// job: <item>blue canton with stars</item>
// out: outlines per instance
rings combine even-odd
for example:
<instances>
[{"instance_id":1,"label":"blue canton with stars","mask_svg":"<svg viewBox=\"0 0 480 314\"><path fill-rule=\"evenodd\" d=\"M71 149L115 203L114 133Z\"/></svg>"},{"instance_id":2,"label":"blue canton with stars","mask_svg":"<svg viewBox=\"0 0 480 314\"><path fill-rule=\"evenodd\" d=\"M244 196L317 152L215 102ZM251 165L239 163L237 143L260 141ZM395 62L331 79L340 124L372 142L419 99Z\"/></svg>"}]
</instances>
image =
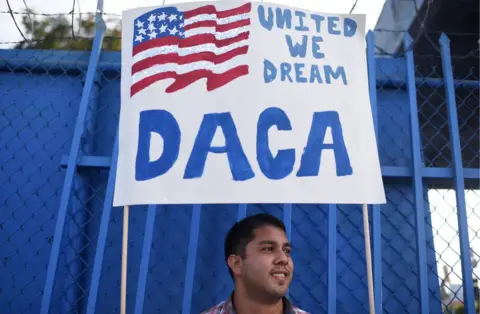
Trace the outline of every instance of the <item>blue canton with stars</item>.
<instances>
[{"instance_id":1,"label":"blue canton with stars","mask_svg":"<svg viewBox=\"0 0 480 314\"><path fill-rule=\"evenodd\" d=\"M165 8L160 8L149 12L135 19L134 24L133 47L139 44L144 43L150 40L160 38L171 36L185 38L184 31L184 19L183 12L178 11L176 7L167 7Z\"/></svg>"}]
</instances>

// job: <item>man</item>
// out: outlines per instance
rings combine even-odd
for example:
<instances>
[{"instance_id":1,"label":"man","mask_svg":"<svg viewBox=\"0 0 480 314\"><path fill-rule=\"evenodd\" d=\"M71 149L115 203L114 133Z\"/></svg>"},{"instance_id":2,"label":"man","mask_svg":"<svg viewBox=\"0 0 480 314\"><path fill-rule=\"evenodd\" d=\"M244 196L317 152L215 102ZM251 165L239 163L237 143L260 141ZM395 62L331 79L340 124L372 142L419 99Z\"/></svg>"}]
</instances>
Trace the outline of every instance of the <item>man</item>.
<instances>
[{"instance_id":1,"label":"man","mask_svg":"<svg viewBox=\"0 0 480 314\"><path fill-rule=\"evenodd\" d=\"M258 214L246 218L235 224L228 233L225 240L225 257L229 272L234 281L234 291L227 300L202 313L205 314L308 314L308 313L292 305L285 296L292 278L294 266L291 256L291 247L286 235L286 229L283 222L273 216L265 214Z\"/></svg>"}]
</instances>

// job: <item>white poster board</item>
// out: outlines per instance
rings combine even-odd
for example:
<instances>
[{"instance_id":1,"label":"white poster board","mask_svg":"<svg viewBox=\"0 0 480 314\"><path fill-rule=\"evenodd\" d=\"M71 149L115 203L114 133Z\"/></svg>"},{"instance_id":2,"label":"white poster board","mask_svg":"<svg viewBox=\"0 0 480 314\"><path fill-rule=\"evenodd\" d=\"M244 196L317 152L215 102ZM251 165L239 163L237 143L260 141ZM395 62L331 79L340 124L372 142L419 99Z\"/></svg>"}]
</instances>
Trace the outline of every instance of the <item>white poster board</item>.
<instances>
[{"instance_id":1,"label":"white poster board","mask_svg":"<svg viewBox=\"0 0 480 314\"><path fill-rule=\"evenodd\" d=\"M119 136L119 150L114 199L114 206L145 204L238 203L341 203L371 204L386 203L377 149L369 97L365 44L365 16L326 14L263 2L216 1L184 3L134 9L123 12L122 47L121 105Z\"/></svg>"}]
</instances>

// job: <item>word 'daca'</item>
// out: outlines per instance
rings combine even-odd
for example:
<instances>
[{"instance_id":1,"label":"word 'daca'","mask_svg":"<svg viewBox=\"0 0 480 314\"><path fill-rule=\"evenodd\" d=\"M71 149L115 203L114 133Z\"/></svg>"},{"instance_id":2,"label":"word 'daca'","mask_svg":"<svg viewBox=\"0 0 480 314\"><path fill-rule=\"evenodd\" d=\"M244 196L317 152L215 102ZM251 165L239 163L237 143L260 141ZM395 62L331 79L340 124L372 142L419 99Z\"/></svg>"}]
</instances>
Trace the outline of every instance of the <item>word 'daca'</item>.
<instances>
[{"instance_id":1,"label":"word 'daca'","mask_svg":"<svg viewBox=\"0 0 480 314\"><path fill-rule=\"evenodd\" d=\"M238 181L244 181L254 178L255 174L245 153L238 135L233 116L228 112L204 114L185 168L183 178L188 179L202 178L208 154L226 154L233 180ZM174 116L166 110L148 110L140 113L139 132L138 144L135 165L135 180L140 181L150 180L167 173L178 160L182 136L181 128ZM318 176L320 169L322 150L333 150L335 160L337 176L353 175L353 171L345 143L338 113L334 111L313 112L311 126L300 162L300 166L296 174L297 177L307 177ZM256 158L260 169L265 177L274 180L279 180L288 176L292 173L295 163L295 149L281 149L274 155L269 146L269 129L275 127L280 131L292 131L292 125L287 115L281 108L271 107L264 110L260 115L257 122L256 145ZM150 151L152 132L160 135L163 139L163 152L157 160L151 160ZM225 140L225 146L211 146L217 129L223 133ZM325 143L325 134L330 127L332 138L332 143Z\"/></svg>"}]
</instances>

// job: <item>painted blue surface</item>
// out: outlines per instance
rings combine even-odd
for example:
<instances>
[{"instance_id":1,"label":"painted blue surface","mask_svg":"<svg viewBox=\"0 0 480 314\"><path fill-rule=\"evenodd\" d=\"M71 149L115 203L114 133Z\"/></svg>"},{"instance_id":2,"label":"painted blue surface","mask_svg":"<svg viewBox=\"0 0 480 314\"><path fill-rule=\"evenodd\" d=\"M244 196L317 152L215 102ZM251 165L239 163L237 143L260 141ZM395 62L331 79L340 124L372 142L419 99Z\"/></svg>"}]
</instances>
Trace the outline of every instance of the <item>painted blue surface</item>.
<instances>
[{"instance_id":1,"label":"painted blue surface","mask_svg":"<svg viewBox=\"0 0 480 314\"><path fill-rule=\"evenodd\" d=\"M13 51L0 51L0 263L0 313L38 313L41 305L57 217L84 80L90 54L79 52ZM214 205L203 204L198 222L198 236L191 239L192 206L157 206L153 227L146 224L148 212L145 206L130 208L127 312L134 313L138 285L145 282L143 313L181 313L184 300L190 301L191 313L196 313L226 298L233 287L223 258L223 239L229 227L240 217L259 212L269 212L284 220L284 204ZM74 265L64 260L78 244L66 241L71 233L71 218L69 214L59 249L60 257L55 277L49 276L53 283L50 313L61 313L65 306L82 313L92 304L96 313L119 313L120 287L122 209L104 207L104 200L111 201L111 191L105 196L118 121L120 84L119 75L120 55L116 53L101 53L96 78L97 88L95 123L87 127L89 151L81 149L70 202L75 211L85 210L87 214L84 228L86 248ZM419 272L415 223L416 219L409 104L405 59L375 58L377 120L379 151L386 188L388 204L382 206L372 225L381 226L381 244L373 231L374 246L381 247L381 267L382 289L381 300L384 313L417 313L420 307ZM361 206L337 205L336 229L329 220L329 205L291 205L291 236L294 249L295 277L289 292L293 302L314 313L326 313L328 308L329 256L329 243L336 243L336 297L335 308L337 313L358 313L368 310L366 270ZM431 313L440 313L439 290L429 213L425 206L425 227L428 298ZM422 168L418 173L425 179L446 182L454 188L454 178L463 173L465 180L478 179L478 171L473 169ZM142 254L148 253L144 246L146 231L152 231L152 243L147 269L141 268ZM68 276L72 269L80 275L82 289L64 290L71 280ZM65 303L73 297L72 293L79 294L76 301ZM103 215L105 224L100 228ZM426 188L422 192L426 201ZM34 68L31 73L23 71Z\"/></svg>"},{"instance_id":2,"label":"painted blue surface","mask_svg":"<svg viewBox=\"0 0 480 314\"><path fill-rule=\"evenodd\" d=\"M116 138L112 153L113 155L111 167L112 171L109 172L106 190L106 195L102 211L99 220L100 220L98 228L98 238L96 243L91 244L95 245L93 269L91 275L91 283L88 296L87 310L86 313L91 314L95 313L98 296L98 291L100 282L102 266L103 264L109 225L109 221L111 216L112 208L109 204L113 204L113 197L114 185L116 174L118 150L118 138Z\"/></svg>"},{"instance_id":3,"label":"painted blue surface","mask_svg":"<svg viewBox=\"0 0 480 314\"><path fill-rule=\"evenodd\" d=\"M454 185L456 191L463 191L465 187L464 179L462 171L463 167L458 116L453 79L453 75L450 52L450 39L443 33L439 40L441 46L442 62L444 73L446 99L447 103L450 139L452 147L453 170L455 174ZM476 301L474 297L473 288L473 279L471 275L472 271L472 264L470 256L469 231L466 210L466 206L465 193L456 193L456 202L459 227L460 248L462 271L462 275L464 286L464 294L463 299L465 303L465 314L476 314L475 305Z\"/></svg>"},{"instance_id":4,"label":"painted blue surface","mask_svg":"<svg viewBox=\"0 0 480 314\"><path fill-rule=\"evenodd\" d=\"M336 270L337 262L337 243L336 239L337 217L337 208L335 204L330 204L328 210L328 235L329 233L328 242L328 281L327 288L328 286L327 304L328 308L327 313L330 314L336 314L337 287L337 268Z\"/></svg>"},{"instance_id":5,"label":"painted blue surface","mask_svg":"<svg viewBox=\"0 0 480 314\"><path fill-rule=\"evenodd\" d=\"M78 167L82 168L82 167L106 169L110 168L111 157L107 156L80 156L78 159ZM422 167L422 177L428 179L454 179L454 172L452 168L438 167ZM412 177L413 172L412 168L405 166L381 166L381 169L383 177L396 179ZM472 180L478 179L478 173L477 168L463 168L463 175L465 179ZM60 162L61 166L66 167L68 155L63 155Z\"/></svg>"},{"instance_id":6,"label":"painted blue surface","mask_svg":"<svg viewBox=\"0 0 480 314\"><path fill-rule=\"evenodd\" d=\"M198 246L199 232L200 227L201 213L202 205L192 205L192 219L190 229L190 236L188 248L187 264L187 268L185 276L185 282L183 299L182 310L182 314L187 314L191 313L194 278Z\"/></svg>"},{"instance_id":7,"label":"painted blue surface","mask_svg":"<svg viewBox=\"0 0 480 314\"><path fill-rule=\"evenodd\" d=\"M67 168L59 208L50 256L45 284L43 291L42 303L40 312L43 314L49 314L52 300L52 293L59 260L62 240L65 228L65 224L68 208L72 204L70 203L76 168L76 160L78 156L86 122L86 118L91 100L91 95L96 79L96 70L101 51L104 34L106 27L102 20L100 19L102 26L98 25L97 19L97 27L94 40L83 90L80 103L78 114L75 125ZM77 280L77 274L69 274ZM75 252L77 255L81 252ZM67 266L70 261L67 260ZM101 12L102 8L97 12ZM76 302L75 298L72 302Z\"/></svg>"},{"instance_id":8,"label":"painted blue surface","mask_svg":"<svg viewBox=\"0 0 480 314\"><path fill-rule=\"evenodd\" d=\"M381 246L382 242L381 233L381 209L379 205L372 205L372 246L373 268L374 292L375 312L383 313L382 290L382 261ZM376 71L375 48L375 39L373 31L369 31L366 36L367 46L367 63L369 83L369 93L372 111L372 116L374 124L376 138L378 138L377 103Z\"/></svg>"},{"instance_id":9,"label":"painted blue surface","mask_svg":"<svg viewBox=\"0 0 480 314\"><path fill-rule=\"evenodd\" d=\"M411 146L412 150L413 170L413 184L416 213L415 219L416 225L417 255L419 269L418 282L420 297L420 313L425 314L430 313L428 295L428 282L427 271L426 248L425 234L423 188L423 183L421 169L424 163L421 158L421 145L420 134L415 131L419 129L417 97L416 92L414 63L413 50L406 53L407 71L407 75L410 112ZM409 47L413 41L410 35L406 34L404 40L404 46Z\"/></svg>"},{"instance_id":10,"label":"painted blue surface","mask_svg":"<svg viewBox=\"0 0 480 314\"><path fill-rule=\"evenodd\" d=\"M151 252L155 222L157 206L155 205L148 205L148 214L146 219L146 223L145 234L143 245L143 249L139 274L139 277L135 302L135 313L139 314L143 313L145 296L146 282L148 277L149 261L150 263Z\"/></svg>"},{"instance_id":11,"label":"painted blue surface","mask_svg":"<svg viewBox=\"0 0 480 314\"><path fill-rule=\"evenodd\" d=\"M239 221L246 217L247 205L248 204L239 204L238 207L238 221Z\"/></svg>"}]
</instances>

